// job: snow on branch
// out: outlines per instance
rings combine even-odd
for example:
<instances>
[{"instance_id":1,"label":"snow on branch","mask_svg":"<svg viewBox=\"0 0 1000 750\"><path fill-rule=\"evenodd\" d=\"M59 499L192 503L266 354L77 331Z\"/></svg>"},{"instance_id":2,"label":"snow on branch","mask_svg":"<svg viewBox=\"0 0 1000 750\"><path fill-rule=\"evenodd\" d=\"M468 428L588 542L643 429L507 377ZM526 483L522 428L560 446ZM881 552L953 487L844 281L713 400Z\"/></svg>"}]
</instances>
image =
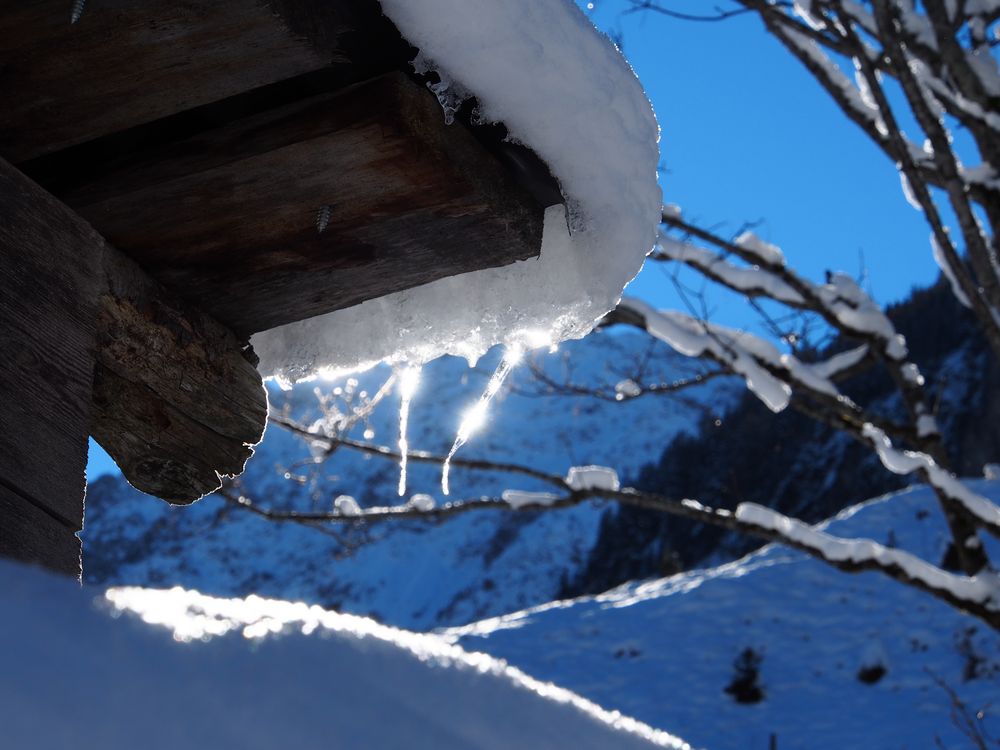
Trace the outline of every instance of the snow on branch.
<instances>
[{"instance_id":1,"label":"snow on branch","mask_svg":"<svg viewBox=\"0 0 1000 750\"><path fill-rule=\"evenodd\" d=\"M750 334L703 322L685 314L673 311L658 311L638 298L624 297L619 305L638 314L644 321L644 328L654 337L668 344L677 351L688 356L707 356L744 377L748 388L773 411L780 412L788 405L791 395L791 387L762 366L761 360L779 361L781 356L769 343Z\"/></svg>"},{"instance_id":2,"label":"snow on branch","mask_svg":"<svg viewBox=\"0 0 1000 750\"><path fill-rule=\"evenodd\" d=\"M1000 357L1000 265L996 244L1000 215L995 209L1000 191L1000 67L995 55L992 28L999 19L994 3L930 1L925 3L889 2L860 3L853 0L798 0L790 6L761 0L735 0L737 5L757 12L767 28L807 69L841 109L887 155L899 173L905 198L924 215L933 234L932 251L960 301L972 309L996 354ZM956 151L955 131L962 127L970 136L983 162L967 168ZM921 148L905 135L895 110L905 110L918 124L918 136L926 139ZM885 85L888 78L898 83L904 96L890 100ZM847 75L853 65L854 83Z\"/></svg>"},{"instance_id":3,"label":"snow on branch","mask_svg":"<svg viewBox=\"0 0 1000 750\"><path fill-rule=\"evenodd\" d=\"M404 519L438 520L455 515L488 510L515 512L550 510L572 507L593 499L605 499L648 510L662 512L790 546L845 572L877 571L905 584L926 592L980 619L994 629L1000 630L1000 586L996 573L990 570L971 577L947 573L907 553L888 549L870 540L839 539L815 530L800 521L749 503L741 504L735 512L714 508L690 499L676 500L626 487L617 489L609 480L613 473L602 468L599 480L585 483L574 489L569 482L553 475L548 479L562 484L562 492L540 492L506 489L499 498L480 498L453 501L442 505L411 502L396 506L362 508L356 513L283 511L261 507L246 496L224 489L218 494L233 506L277 522L292 522L324 530L325 525L340 523L352 524ZM595 477L590 473L601 467L579 467L569 475ZM478 469L492 471L511 466L482 462ZM534 470L521 467L524 474Z\"/></svg>"},{"instance_id":4,"label":"snow on branch","mask_svg":"<svg viewBox=\"0 0 1000 750\"><path fill-rule=\"evenodd\" d=\"M732 289L749 296L765 296L790 305L799 306L805 304L802 296L778 276L759 266L741 267L729 262L715 252L661 233L657 246L656 259L673 260L684 263L698 270L707 277ZM743 244L746 249L752 252L747 245Z\"/></svg>"},{"instance_id":5,"label":"snow on branch","mask_svg":"<svg viewBox=\"0 0 1000 750\"><path fill-rule=\"evenodd\" d=\"M910 68L916 80L925 90L925 98L929 100L933 98L948 105L948 111L964 115L963 120L971 119L990 129L995 133L1000 134L1000 114L985 109L979 103L968 98L931 72L927 65L911 56L909 62Z\"/></svg>"},{"instance_id":6,"label":"snow on branch","mask_svg":"<svg viewBox=\"0 0 1000 750\"><path fill-rule=\"evenodd\" d=\"M903 579L940 597L960 605L981 607L990 612L1000 612L1000 578L995 571L988 570L971 577L949 573L903 550L890 548L868 539L842 539L818 530L800 521L753 503L742 503L736 508L735 517L740 522L774 532L780 540L844 570L881 570L898 579Z\"/></svg>"},{"instance_id":7,"label":"snow on branch","mask_svg":"<svg viewBox=\"0 0 1000 750\"><path fill-rule=\"evenodd\" d=\"M661 233L656 259L681 261L711 279L737 292L750 296L764 296L793 308L817 313L829 324L846 335L868 341L874 349L890 360L901 361L908 355L905 343L883 311L849 276L839 273L830 274L826 284L815 284L802 277L786 264L780 249L745 233L731 242L673 215L663 215L663 222L666 226L715 246L717 250L706 249ZM734 255L749 264L750 268L740 268L726 260L726 255Z\"/></svg>"},{"instance_id":8,"label":"snow on branch","mask_svg":"<svg viewBox=\"0 0 1000 750\"><path fill-rule=\"evenodd\" d=\"M558 494L546 492L537 492L518 490L503 490L501 497L502 501L508 504L511 508L515 510L526 507L551 507L560 499Z\"/></svg>"},{"instance_id":9,"label":"snow on branch","mask_svg":"<svg viewBox=\"0 0 1000 750\"><path fill-rule=\"evenodd\" d=\"M951 264L933 233L930 238L933 258L948 282L953 294L960 304L969 309L972 309L972 303L961 285Z\"/></svg>"},{"instance_id":10,"label":"snow on branch","mask_svg":"<svg viewBox=\"0 0 1000 750\"><path fill-rule=\"evenodd\" d=\"M704 321L676 311L659 311L640 299L625 297L618 308L631 312L639 321L640 327L686 356L710 358L731 371L744 377L748 388L773 411L779 412L788 406L794 389L799 389L817 398L849 420L859 417L862 411L836 387L833 378L859 363L868 354L865 347L835 356L829 360L811 364L804 363L792 354L780 353L773 344L753 334Z\"/></svg>"},{"instance_id":11,"label":"snow on branch","mask_svg":"<svg viewBox=\"0 0 1000 750\"><path fill-rule=\"evenodd\" d=\"M588 490L603 490L616 491L621 487L617 472L612 468L600 466L589 465L570 467L565 480L568 487L575 491Z\"/></svg>"},{"instance_id":12,"label":"snow on branch","mask_svg":"<svg viewBox=\"0 0 1000 750\"><path fill-rule=\"evenodd\" d=\"M785 26L773 25L771 31L805 66L834 99L848 117L859 125L877 140L881 140L887 137L889 132L882 113L862 88L851 81L843 71L813 38L808 38L799 30Z\"/></svg>"},{"instance_id":13,"label":"snow on branch","mask_svg":"<svg viewBox=\"0 0 1000 750\"><path fill-rule=\"evenodd\" d=\"M1000 508L981 495L973 492L950 472L941 467L929 456L921 452L896 449L887 435L877 427L867 423L863 429L863 434L870 442L885 467L891 472L904 475L918 473L937 490L949 498L959 503L983 525L995 535L1000 536Z\"/></svg>"},{"instance_id":14,"label":"snow on branch","mask_svg":"<svg viewBox=\"0 0 1000 750\"><path fill-rule=\"evenodd\" d=\"M820 377L831 380L856 367L869 355L870 351L868 344L859 346L834 355L823 361L810 364L809 367Z\"/></svg>"}]
</instances>

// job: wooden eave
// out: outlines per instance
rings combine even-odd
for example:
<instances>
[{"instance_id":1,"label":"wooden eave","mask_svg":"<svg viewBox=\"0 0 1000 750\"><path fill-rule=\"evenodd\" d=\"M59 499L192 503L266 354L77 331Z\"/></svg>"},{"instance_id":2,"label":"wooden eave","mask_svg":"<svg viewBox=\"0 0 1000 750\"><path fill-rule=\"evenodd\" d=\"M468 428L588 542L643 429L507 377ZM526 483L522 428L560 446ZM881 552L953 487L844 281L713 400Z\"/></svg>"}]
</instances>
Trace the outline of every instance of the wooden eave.
<instances>
[{"instance_id":1,"label":"wooden eave","mask_svg":"<svg viewBox=\"0 0 1000 750\"><path fill-rule=\"evenodd\" d=\"M8 0L0 6L0 469L0 552L72 572L78 569L86 434L96 436L137 488L177 503L189 502L218 487L220 476L238 474L264 429L266 398L247 339L252 334L453 275L508 264L539 253L544 208L561 201L559 186L532 151L506 141L503 125L475 126L472 101L449 126L425 79L411 73L409 62L416 53L370 0L88 0L78 21L70 24L70 0Z\"/></svg>"},{"instance_id":2,"label":"wooden eave","mask_svg":"<svg viewBox=\"0 0 1000 750\"><path fill-rule=\"evenodd\" d=\"M157 279L244 336L459 273L500 266L538 254L544 207L560 200L554 180L531 152L503 142L503 129L471 127L467 121L447 125L435 98L408 68L415 52L381 13L377 0L90 0L74 25L65 0L9 2L0 14L0 97L0 155L87 220L98 232ZM330 216L323 232L316 227L321 210Z\"/></svg>"}]
</instances>

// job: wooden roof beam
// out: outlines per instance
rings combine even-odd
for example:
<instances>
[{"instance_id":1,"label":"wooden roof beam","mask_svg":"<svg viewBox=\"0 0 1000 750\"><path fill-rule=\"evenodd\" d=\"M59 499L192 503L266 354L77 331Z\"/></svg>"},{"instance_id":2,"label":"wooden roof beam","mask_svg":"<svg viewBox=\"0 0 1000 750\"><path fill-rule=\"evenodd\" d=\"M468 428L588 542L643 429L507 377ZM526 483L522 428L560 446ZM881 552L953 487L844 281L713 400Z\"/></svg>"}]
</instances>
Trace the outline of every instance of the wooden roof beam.
<instances>
[{"instance_id":1,"label":"wooden roof beam","mask_svg":"<svg viewBox=\"0 0 1000 750\"><path fill-rule=\"evenodd\" d=\"M267 409L266 393L247 345L210 316L172 295L112 246L77 215L0 158L0 309L0 546L0 554L41 561L60 570L79 572L79 540L72 534L82 527L87 435L91 433L119 465L127 479L140 490L175 503L188 503L221 486L220 475L238 475L264 432Z\"/></svg>"},{"instance_id":2,"label":"wooden roof beam","mask_svg":"<svg viewBox=\"0 0 1000 750\"><path fill-rule=\"evenodd\" d=\"M70 4L62 0L27 0L5 3L0 14L0 91L5 103L0 112L0 155L14 164L310 72L326 69L336 76L340 87L405 65L408 47L374 0L209 0L185 3L174 0L104 0L88 3L78 23L70 24Z\"/></svg>"},{"instance_id":3,"label":"wooden roof beam","mask_svg":"<svg viewBox=\"0 0 1000 750\"><path fill-rule=\"evenodd\" d=\"M102 266L102 288L97 300L96 353L89 432L116 462L126 479L137 489L175 504L188 504L221 487L221 477L239 475L265 432L268 400L251 349L224 326L204 312L172 295L114 248L105 243Z\"/></svg>"},{"instance_id":4,"label":"wooden roof beam","mask_svg":"<svg viewBox=\"0 0 1000 750\"><path fill-rule=\"evenodd\" d=\"M426 88L402 73L390 73L334 93L320 94L238 118L179 140L153 144L137 150L115 147L116 137L36 163L34 175L154 277L243 335L321 314L435 280L536 256L540 248L544 206L524 183L463 124L446 125L436 99ZM328 206L328 224L319 232L316 218ZM131 143L138 137L128 132L119 137Z\"/></svg>"},{"instance_id":5,"label":"wooden roof beam","mask_svg":"<svg viewBox=\"0 0 1000 750\"><path fill-rule=\"evenodd\" d=\"M409 68L415 51L382 13L378 0L145 0L106 0L88 5L81 19L71 26L63 0L25 0L0 11L0 94L7 104L0 112L0 154L87 219L98 231L167 286L244 336L457 274L498 266L538 255L545 207L561 200L557 183L530 150L506 142L503 126L473 127L467 107L454 125L446 125L436 100ZM330 222L317 233L317 215L329 206Z\"/></svg>"}]
</instances>

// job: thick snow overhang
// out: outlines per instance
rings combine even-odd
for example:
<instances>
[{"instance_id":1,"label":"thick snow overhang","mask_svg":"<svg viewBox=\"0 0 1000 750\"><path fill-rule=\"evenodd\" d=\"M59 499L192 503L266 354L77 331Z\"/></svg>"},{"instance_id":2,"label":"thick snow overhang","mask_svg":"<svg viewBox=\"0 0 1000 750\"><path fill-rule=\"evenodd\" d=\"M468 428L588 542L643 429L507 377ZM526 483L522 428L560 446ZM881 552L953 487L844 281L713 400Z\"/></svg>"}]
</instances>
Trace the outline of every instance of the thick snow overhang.
<instances>
[{"instance_id":1,"label":"thick snow overhang","mask_svg":"<svg viewBox=\"0 0 1000 750\"><path fill-rule=\"evenodd\" d=\"M381 0L382 9L417 52L411 66L419 74L427 74L449 120L457 114L478 123L502 123L506 145L522 144L529 149L510 154L525 184L540 171L538 162L528 163L519 157L536 155L558 183L561 196L543 201L547 207L540 256L445 279L255 336L263 372L291 381L322 371L356 370L380 361L420 363L447 352L473 360L497 343L529 345L583 336L615 305L625 284L635 275L653 244L660 213L660 192L656 182L658 128L650 106L633 71L606 37L598 33L572 0Z\"/></svg>"}]
</instances>

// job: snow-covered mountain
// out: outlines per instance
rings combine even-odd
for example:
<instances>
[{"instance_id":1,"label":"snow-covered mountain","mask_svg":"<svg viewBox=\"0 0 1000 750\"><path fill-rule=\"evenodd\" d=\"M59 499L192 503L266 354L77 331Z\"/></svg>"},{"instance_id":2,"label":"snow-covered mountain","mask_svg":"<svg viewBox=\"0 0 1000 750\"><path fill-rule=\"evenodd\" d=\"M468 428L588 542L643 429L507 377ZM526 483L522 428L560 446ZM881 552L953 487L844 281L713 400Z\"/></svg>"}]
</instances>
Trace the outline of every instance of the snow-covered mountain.
<instances>
[{"instance_id":1,"label":"snow-covered mountain","mask_svg":"<svg viewBox=\"0 0 1000 750\"><path fill-rule=\"evenodd\" d=\"M664 578L633 582L598 596L557 602L444 632L467 649L487 651L541 679L558 683L600 704L683 736L691 745L719 750L766 750L773 734L780 750L909 750L977 748L961 731L963 712L950 699L948 689L965 705L964 716L1000 740L1000 721L996 704L1000 691L1000 635L929 596L872 572L849 576L796 552L772 545L732 563ZM842 511L827 527L840 536L868 536L937 561L944 552L945 524L932 492L922 485ZM755 665L759 676L741 687L759 687L759 702L739 703L726 690L738 675L734 664L750 648L743 667ZM999 481L976 481L971 486L994 501L1000 500ZM994 557L1000 546L991 538Z\"/></svg>"},{"instance_id":2,"label":"snow-covered mountain","mask_svg":"<svg viewBox=\"0 0 1000 750\"><path fill-rule=\"evenodd\" d=\"M673 441L655 463L645 468L634 481L638 488L674 497L691 497L714 507L732 509L742 502L755 502L812 523L827 519L849 505L907 486L914 479L888 472L870 447L791 408L775 415L750 393L745 393L717 424L706 422L698 434L683 434ZM970 313L956 302L946 282L939 282L889 309L888 314L907 341L912 356L927 380L927 387L953 470L962 475L979 476L985 464L1000 460L1000 368ZM629 580L652 577L736 559L760 545L748 536L625 505L604 518L596 546L580 574L564 589L564 596L600 593ZM876 414L892 420L907 420L906 410L892 381L875 367L840 383L843 392Z\"/></svg>"},{"instance_id":3,"label":"snow-covered mountain","mask_svg":"<svg viewBox=\"0 0 1000 750\"><path fill-rule=\"evenodd\" d=\"M439 522L398 522L331 528L333 536L303 526L270 522L210 496L189 507L175 508L136 492L119 477L102 477L89 486L84 536L84 575L89 582L162 586L182 585L221 595L259 594L299 599L413 628L458 624L548 601L556 596L565 580L576 573L593 545L604 508L596 503L554 512L477 512ZM598 388L607 398L538 394L546 388L523 366L491 407L489 424L458 455L524 464L562 475L572 465L610 465L626 478L657 457L675 435L695 429L706 414L720 414L743 388L735 381L715 380L678 398L654 395L615 401L615 386L628 377L658 383L691 375L698 365L641 334L599 333L538 358L538 364L551 380ZM338 494L352 495L364 506L397 503L398 464L342 449L318 465L308 443L272 424L242 479L244 492L259 505L282 509L329 510ZM477 400L501 354L495 350L473 370L464 361L446 357L427 366L411 405L408 437L411 447L446 454L464 411ZM342 382L302 384L289 393L272 392L272 409L320 430L375 395L391 373L383 367ZM455 469L451 477L453 497L495 496L507 488L534 490L543 487L522 477ZM393 391L348 435L393 447L398 439L399 396ZM428 493L441 500L439 469L410 462L407 493ZM326 394L322 405L313 390Z\"/></svg>"},{"instance_id":4,"label":"snow-covered mountain","mask_svg":"<svg viewBox=\"0 0 1000 750\"><path fill-rule=\"evenodd\" d=\"M260 594L297 598L419 629L455 625L572 595L602 592L625 581L736 559L754 546L754 540L650 511L593 504L554 512L472 513L442 522L401 522L331 527L328 534L298 525L271 523L213 497L179 510L138 494L120 479L102 478L89 487L84 545L85 576L91 582L189 586L224 595ZM602 332L537 360L550 381L599 390L605 399L575 394L572 387L551 395L527 366L516 371L491 407L489 423L457 455L528 465L561 475L571 466L594 463L612 466L628 483L673 497L692 497L722 508L749 500L816 523L854 502L904 486L908 479L886 472L870 450L790 409L776 416L747 394L739 381L713 380L706 387L673 395L614 400L632 391L631 378L652 385L690 375L698 365L642 334ZM1000 435L993 427L1000 418L1000 377L974 325L941 283L889 310L936 395L939 420L957 470L971 475L1000 457ZM317 464L322 450L273 425L243 477L243 492L261 507L329 511L338 495L348 494L367 506L397 503L398 464L343 449ZM502 355L496 350L473 370L460 360L446 358L428 365L412 401L408 439L412 447L447 454L464 413L479 397ZM303 384L289 393L272 392L274 410L316 430L328 430L378 392L391 373L380 367L343 382ZM454 469L453 497L495 496L505 489L546 489L525 477ZM390 447L398 441L400 398L394 390L347 434ZM894 419L901 408L890 381L868 371L843 385L853 398ZM410 462L407 494L428 493L441 500L439 467Z\"/></svg>"},{"instance_id":5,"label":"snow-covered mountain","mask_svg":"<svg viewBox=\"0 0 1000 750\"><path fill-rule=\"evenodd\" d=\"M550 681L602 706L687 739L694 747L791 750L973 748L958 726L964 717L1000 737L1000 727L988 708L1000 691L1000 636L944 604L872 572L849 576L784 548L769 546L732 563L629 583L597 596L550 602L581 569L615 518L598 504L553 512L471 513L439 523L368 524L361 528L333 527L334 537L299 525L269 522L211 496L189 508L173 508L133 491L122 481L107 477L90 485L84 542L86 575L90 581L166 587L178 584L223 596L255 593L319 604L416 629L431 629L469 651L484 651L543 681ZM603 387L607 400L564 394L539 397L526 369L513 377L511 390L492 406L490 423L458 455L532 465L561 475L571 465L594 463L612 466L624 477L633 477L678 435L714 428L716 414L731 428L742 383L718 380L682 399L647 396L617 403L613 393L631 391L623 377L664 382L685 375L693 366L640 335L603 334L572 344L541 361L545 372L556 381ZM243 491L259 504L277 508L328 509L339 494L350 493L364 506L397 501L398 465L376 458L366 459L343 448L319 464L317 448L273 426L247 471ZM696 482L721 478L733 463L753 476L774 472L790 502L815 497L801 488L831 484L830 502L851 499L837 483L849 480L852 493L875 479L851 454L793 427L753 432L750 421L731 441L700 439L716 451L671 451ZM829 525L842 536L867 536L938 562L945 556L945 530L931 492L915 486L842 512ZM948 436L972 465L996 455L990 420L998 402L991 374L975 390L978 352L953 339L927 370L947 378L941 400ZM429 365L412 406L409 440L412 447L447 453L464 410L476 401L500 356L496 351L474 371L455 359ZM351 407L377 393L389 371L373 370L350 383L317 384L332 395L320 407L310 385L274 397L275 409L319 430L334 423ZM455 497L494 495L504 488L540 489L521 478L456 470L451 481ZM398 438L399 398L393 393L349 434L391 446ZM408 493L427 492L442 500L436 468L411 462ZM1000 482L980 480L974 490L1000 500ZM649 555L658 540L646 547L618 544L620 555ZM686 493L679 481L665 491Z\"/></svg>"}]
</instances>

